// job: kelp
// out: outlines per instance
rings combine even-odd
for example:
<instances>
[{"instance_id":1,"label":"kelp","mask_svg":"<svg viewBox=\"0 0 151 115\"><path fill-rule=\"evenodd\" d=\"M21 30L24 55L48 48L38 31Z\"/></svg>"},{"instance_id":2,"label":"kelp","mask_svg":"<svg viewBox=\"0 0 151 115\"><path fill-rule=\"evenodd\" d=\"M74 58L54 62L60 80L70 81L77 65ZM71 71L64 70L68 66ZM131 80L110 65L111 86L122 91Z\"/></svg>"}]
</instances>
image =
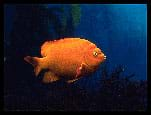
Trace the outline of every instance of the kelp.
<instances>
[{"instance_id":1,"label":"kelp","mask_svg":"<svg viewBox=\"0 0 151 115\"><path fill-rule=\"evenodd\" d=\"M24 95L20 96L18 95L10 96L9 99L5 100L5 108L8 110L30 110L51 111L146 111L147 107L147 82L145 81L139 81L131 80L131 79L134 75L135 74L126 75L128 76L123 76L123 67L119 66L113 69L113 70L110 74L106 67L104 66L101 71L99 77L100 75L100 85L101 85L100 89L96 92L91 93L86 90L76 83L72 84L67 84L66 82L60 81L59 81L55 83L45 85L43 84L35 86L35 88L29 89L24 89L24 92L28 90L29 94L28 93L24 93ZM22 103L17 103L18 101ZM35 96L33 95L36 94Z\"/></svg>"},{"instance_id":2,"label":"kelp","mask_svg":"<svg viewBox=\"0 0 151 115\"><path fill-rule=\"evenodd\" d=\"M49 84L45 85L38 81L31 72L31 68L28 67L22 58L27 54L36 55L35 52L39 52L39 48L40 44L46 40L50 40L60 36L65 36L73 35L75 28L80 23L81 11L80 5L73 4L75 5L71 5L71 10L66 11L65 7L59 7L51 8L40 5L16 5L16 11L15 20L10 37L10 43L9 54L7 58L10 58L5 63L4 69L5 79L5 92L4 96L5 110L30 110L53 111L116 111L145 111L147 107L147 81L137 81L130 79L137 75L133 74L124 75L123 66L119 66L113 69L111 73L108 70L108 66L103 66L100 70L100 74L96 77L100 79L99 84L100 90L99 88L97 92L93 93L88 92L86 89L80 87L80 83L70 84L70 85L60 81L53 84ZM52 29L55 34L49 32L48 29ZM60 16L64 17L60 23Z\"/></svg>"},{"instance_id":3,"label":"kelp","mask_svg":"<svg viewBox=\"0 0 151 115\"><path fill-rule=\"evenodd\" d=\"M79 4L72 4L71 7L71 11L73 23L74 27L75 27L80 23L81 13L81 8Z\"/></svg>"}]
</instances>

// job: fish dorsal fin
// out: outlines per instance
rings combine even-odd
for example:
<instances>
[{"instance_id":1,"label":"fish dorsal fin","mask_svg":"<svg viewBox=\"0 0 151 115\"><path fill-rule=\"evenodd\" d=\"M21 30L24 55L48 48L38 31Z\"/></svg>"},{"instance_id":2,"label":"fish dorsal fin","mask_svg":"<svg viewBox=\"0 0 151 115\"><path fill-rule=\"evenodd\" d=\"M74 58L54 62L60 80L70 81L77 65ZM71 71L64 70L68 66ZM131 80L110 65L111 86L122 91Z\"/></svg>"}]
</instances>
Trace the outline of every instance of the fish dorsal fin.
<instances>
[{"instance_id":1,"label":"fish dorsal fin","mask_svg":"<svg viewBox=\"0 0 151 115\"><path fill-rule=\"evenodd\" d=\"M52 72L50 71L46 72L45 72L44 76L42 81L44 82L42 83L51 83L56 81L60 79L59 77Z\"/></svg>"},{"instance_id":2,"label":"fish dorsal fin","mask_svg":"<svg viewBox=\"0 0 151 115\"><path fill-rule=\"evenodd\" d=\"M78 38L62 38L58 40L48 41L44 42L41 47L41 53L42 57L46 57L49 53L49 50L51 46L55 43L56 44L67 44L65 43L70 44L75 42L82 43L90 44L91 43L87 40ZM84 42L81 42L82 41Z\"/></svg>"},{"instance_id":3,"label":"fish dorsal fin","mask_svg":"<svg viewBox=\"0 0 151 115\"><path fill-rule=\"evenodd\" d=\"M47 41L42 44L41 49L41 54L44 58L45 57L48 55L49 51L50 48L52 44L57 42L58 41L60 40L54 40L52 41Z\"/></svg>"},{"instance_id":4,"label":"fish dorsal fin","mask_svg":"<svg viewBox=\"0 0 151 115\"><path fill-rule=\"evenodd\" d=\"M45 41L41 47L41 54L43 57L47 56L49 49L50 45L52 41L46 41L46 43Z\"/></svg>"}]
</instances>

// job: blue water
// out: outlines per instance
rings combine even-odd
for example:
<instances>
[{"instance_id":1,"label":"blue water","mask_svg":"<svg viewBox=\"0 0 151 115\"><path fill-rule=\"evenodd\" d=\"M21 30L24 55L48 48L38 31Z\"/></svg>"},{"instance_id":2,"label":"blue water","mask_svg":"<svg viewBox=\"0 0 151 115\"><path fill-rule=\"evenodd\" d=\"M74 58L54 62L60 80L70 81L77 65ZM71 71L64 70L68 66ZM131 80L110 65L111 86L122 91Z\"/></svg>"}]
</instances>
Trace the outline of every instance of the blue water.
<instances>
[{"instance_id":1,"label":"blue water","mask_svg":"<svg viewBox=\"0 0 151 115\"><path fill-rule=\"evenodd\" d=\"M81 94L77 86L84 89L88 92L90 91L94 96L98 94L95 91L99 90L100 84L100 72L101 66L107 65L107 70L108 68L110 74L117 66L122 65L124 72L121 74L124 76L128 76L135 73L133 80L147 80L147 6L144 4L82 4L75 8L80 9L80 19L75 27L71 13L71 4L40 4L38 5L5 5L4 8L4 64L5 70L4 85L5 85L4 89L5 97L6 109L12 109L12 110L20 108L20 109L37 108L42 108L47 109L48 107L57 109L58 105L68 108L63 106L70 105L68 101L68 97L71 103L73 102L75 94L79 94L79 101L81 98ZM96 72L91 75L93 77L85 77L77 81L73 87L74 91L72 91L72 87L68 86L68 88L60 82L48 85L41 84L40 78L35 78L33 68L22 59L27 55L36 56L40 57L40 46L44 41L58 39L63 37L79 37L87 39L92 42L96 44L104 53L107 57L106 61L100 65L100 68ZM63 31L59 28L63 28L62 23L64 15L66 18L66 27ZM146 94L144 90L138 89L142 94ZM121 101L119 96L120 103L125 101L125 96ZM67 102L60 104L62 100L66 99ZM125 105L131 110L129 107L130 102L126 102L129 104ZM99 101L99 97L94 102L94 104ZM114 94L112 100L114 103ZM94 110L93 106L89 108ZM84 106L88 104L83 104ZM126 101L130 99L128 98Z\"/></svg>"},{"instance_id":2,"label":"blue water","mask_svg":"<svg viewBox=\"0 0 151 115\"><path fill-rule=\"evenodd\" d=\"M124 74L127 75L131 74L135 74L134 80L147 80L147 6L144 4L80 4L81 11L81 15L80 21L72 34L68 28L67 35L61 34L60 35L56 34L54 30L54 26L51 26L53 22L47 21L48 28L48 34L47 38L42 35L36 34L37 39L44 39L40 41L55 39L61 37L80 37L85 38L96 44L103 51L107 57L105 64L107 64L108 70L111 71L119 65L123 65L124 69ZM4 44L11 45L10 38L10 34L12 30L15 18L15 5L6 5L5 8L4 18L5 18L4 34L5 36L4 40ZM69 4L65 4L61 5L57 4L48 4L43 5L48 8L60 8L64 7L65 11L65 15L69 18L71 14L69 13L70 9ZM94 85L98 81L97 72L92 79L86 81L90 81L89 85ZM59 18L58 22L62 20L61 16L62 16L61 12L57 11L53 13ZM35 55L34 47L32 44L31 50ZM69 29L71 27L69 24L68 27ZM38 54L39 50L36 50ZM29 36L32 34L31 32ZM4 57L7 59L8 57ZM17 47L19 46L14 46Z\"/></svg>"},{"instance_id":3,"label":"blue water","mask_svg":"<svg viewBox=\"0 0 151 115\"><path fill-rule=\"evenodd\" d=\"M115 65L121 64L125 65L125 68L127 72L131 73L135 73L137 77L136 79L146 79L146 73L147 67L146 69L147 61L147 18L146 5L84 5L82 6L83 10L83 16L80 24L77 30L77 36L84 36L92 41L96 43L98 43L98 47L102 47L101 48L107 56L107 60L106 60L111 68L117 66Z\"/></svg>"},{"instance_id":4,"label":"blue water","mask_svg":"<svg viewBox=\"0 0 151 115\"><path fill-rule=\"evenodd\" d=\"M144 4L102 4L81 4L81 18L80 23L76 29L74 37L81 37L86 38L91 41L97 44L97 46L101 48L103 50L107 57L106 63L108 64L110 70L115 67L119 65L119 64L124 65L124 70L128 73L133 73L137 76L133 79L143 80L147 79L147 6ZM50 7L58 6L60 5L47 5Z\"/></svg>"},{"instance_id":5,"label":"blue water","mask_svg":"<svg viewBox=\"0 0 151 115\"><path fill-rule=\"evenodd\" d=\"M106 63L108 67L108 70L111 71L116 67L119 65L123 65L124 67L124 75L135 74L134 80L146 80L147 78L147 10L146 5L131 4L121 5L120 4L116 5L117 4L111 5L91 5L87 4L89 5L81 5L82 10L82 14L81 21L75 33L77 33L74 35L87 38L97 44L98 47L100 47L107 57ZM91 77L91 82L88 83L86 87L91 86L92 90L96 89L97 83L98 78L96 76L92 78Z\"/></svg>"},{"instance_id":6,"label":"blue water","mask_svg":"<svg viewBox=\"0 0 151 115\"><path fill-rule=\"evenodd\" d=\"M136 76L135 79L143 80L147 79L147 6L144 4L82 4L80 5L81 9L81 17L80 22L76 28L76 29L73 36L76 37L81 37L86 38L91 41L97 44L97 46L101 48L104 52L106 54L107 58L106 62L111 70L115 67L120 64L124 65L126 73L135 73ZM9 36L12 26L15 15L14 14L15 10L13 5L6 5L5 8L5 39L6 43L9 43ZM66 7L67 13L69 9L68 6L70 5L65 4L61 5L57 4L54 5L50 4L48 6L49 8L54 7ZM50 33L48 34L52 34L53 31L49 31Z\"/></svg>"}]
</instances>

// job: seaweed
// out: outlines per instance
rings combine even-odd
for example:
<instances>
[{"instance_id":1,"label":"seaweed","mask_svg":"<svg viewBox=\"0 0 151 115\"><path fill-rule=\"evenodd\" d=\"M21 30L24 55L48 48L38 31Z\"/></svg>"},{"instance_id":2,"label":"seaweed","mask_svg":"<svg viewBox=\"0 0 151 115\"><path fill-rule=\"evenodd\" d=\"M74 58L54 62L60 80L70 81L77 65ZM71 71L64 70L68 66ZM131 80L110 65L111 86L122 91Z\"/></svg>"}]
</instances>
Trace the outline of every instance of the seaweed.
<instances>
[{"instance_id":1,"label":"seaweed","mask_svg":"<svg viewBox=\"0 0 151 115\"><path fill-rule=\"evenodd\" d=\"M146 107L147 101L146 103L147 95L147 82L145 81L141 81L131 80L135 75L136 74L132 74L125 76L122 74L124 69L123 66L120 65L114 69L110 75L107 71L106 66L102 71L102 75L100 76L103 76L101 80L100 81L101 86L100 91L99 98L100 96L100 102L101 108L103 103L103 110L107 110L116 111L114 110L123 111L127 110L130 111L143 111L147 109L147 105Z\"/></svg>"},{"instance_id":2,"label":"seaweed","mask_svg":"<svg viewBox=\"0 0 151 115\"><path fill-rule=\"evenodd\" d=\"M97 92L93 93L90 93L84 89L80 88L76 86L76 89L79 95L77 96L73 94L76 91L70 90L70 94L74 95L74 100L69 100L72 98L68 97L69 101L73 102L76 107L77 107L76 110L81 111L145 111L147 108L147 81L140 81L132 80L132 78L136 75L134 74L126 75L124 76L123 72L124 69L122 65L120 65L113 69L113 70L110 74L108 70L107 71L107 66L103 66L100 71L101 71L99 77L100 75L100 88ZM75 111L75 107L71 106L73 105L71 103L70 110Z\"/></svg>"},{"instance_id":3,"label":"seaweed","mask_svg":"<svg viewBox=\"0 0 151 115\"><path fill-rule=\"evenodd\" d=\"M81 13L81 9L79 4L72 4L71 7L71 11L73 23L74 27L75 27L80 23Z\"/></svg>"},{"instance_id":4,"label":"seaweed","mask_svg":"<svg viewBox=\"0 0 151 115\"><path fill-rule=\"evenodd\" d=\"M23 110L31 111L29 110L35 111L33 110L44 111L145 111L147 108L147 82L145 81L139 81L131 80L131 79L134 75L135 74L131 74L127 76L122 76L123 70L123 66L119 66L114 69L111 73L109 73L106 66L103 66L100 73L100 81L99 81L101 86L99 90L97 92L93 93L89 92L83 88L78 85L78 83L68 84L67 83L63 81L59 81L54 83L45 85L40 83L40 82L36 84L34 88L29 88L23 90L27 91L28 90L29 91L21 95L15 95L8 97L4 97L9 99L7 99L6 107L5 105L6 110Z\"/></svg>"},{"instance_id":5,"label":"seaweed","mask_svg":"<svg viewBox=\"0 0 151 115\"><path fill-rule=\"evenodd\" d=\"M53 12L56 11L52 9L54 8L49 8L49 14L51 18L49 18L50 22L52 22L54 29L56 33L56 36L61 37L65 37L74 36L74 33L76 28L80 22L81 14L81 9L79 4L70 4L72 5L67 5L60 7L55 8L58 13ZM58 14L60 15L55 15Z\"/></svg>"}]
</instances>

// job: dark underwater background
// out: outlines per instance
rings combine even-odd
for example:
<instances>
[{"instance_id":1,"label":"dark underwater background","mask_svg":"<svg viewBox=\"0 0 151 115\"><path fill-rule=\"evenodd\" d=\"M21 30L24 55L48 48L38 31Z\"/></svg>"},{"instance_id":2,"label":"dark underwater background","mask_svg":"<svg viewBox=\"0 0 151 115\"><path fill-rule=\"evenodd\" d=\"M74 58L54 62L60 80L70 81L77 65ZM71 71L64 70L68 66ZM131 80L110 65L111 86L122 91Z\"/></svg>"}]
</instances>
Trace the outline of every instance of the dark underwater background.
<instances>
[{"instance_id":1,"label":"dark underwater background","mask_svg":"<svg viewBox=\"0 0 151 115\"><path fill-rule=\"evenodd\" d=\"M11 4L5 4L4 7L4 110L7 111L145 111L147 108L147 8L146 4ZM49 84L43 84L41 81L43 74L42 72L38 78L35 77L32 65L26 63L23 59L27 55L40 57L40 47L43 42L47 40L53 40L65 37L79 37L87 39L97 45L104 52L107 57L106 61L102 63L97 71L87 77L84 77L72 84L68 84L62 80Z\"/></svg>"}]
</instances>

